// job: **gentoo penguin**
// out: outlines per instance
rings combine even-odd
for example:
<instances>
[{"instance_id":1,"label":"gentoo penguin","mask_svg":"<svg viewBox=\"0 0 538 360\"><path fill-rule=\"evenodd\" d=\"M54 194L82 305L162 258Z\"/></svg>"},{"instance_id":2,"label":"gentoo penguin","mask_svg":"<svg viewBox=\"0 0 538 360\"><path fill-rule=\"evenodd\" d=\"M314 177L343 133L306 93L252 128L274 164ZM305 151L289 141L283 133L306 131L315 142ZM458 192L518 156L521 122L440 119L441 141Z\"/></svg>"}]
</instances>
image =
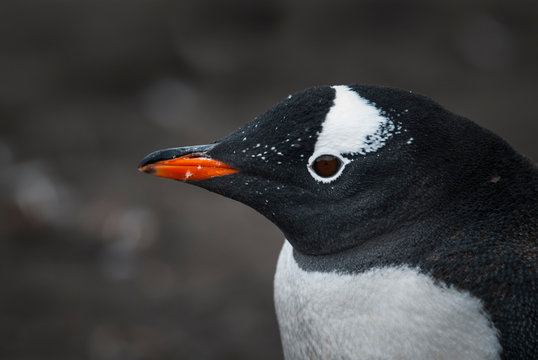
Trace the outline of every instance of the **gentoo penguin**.
<instances>
[{"instance_id":1,"label":"gentoo penguin","mask_svg":"<svg viewBox=\"0 0 538 360\"><path fill-rule=\"evenodd\" d=\"M153 175L185 181L244 203L258 211L279 227L286 239L277 263L274 300L286 359L536 359L538 330L538 268L537 257L538 171L535 165L515 151L502 139L461 116L455 115L428 98L409 91L377 86L353 85L312 88L290 96L245 126L219 141L207 145L173 148L154 152L143 159L139 170Z\"/></svg>"}]
</instances>

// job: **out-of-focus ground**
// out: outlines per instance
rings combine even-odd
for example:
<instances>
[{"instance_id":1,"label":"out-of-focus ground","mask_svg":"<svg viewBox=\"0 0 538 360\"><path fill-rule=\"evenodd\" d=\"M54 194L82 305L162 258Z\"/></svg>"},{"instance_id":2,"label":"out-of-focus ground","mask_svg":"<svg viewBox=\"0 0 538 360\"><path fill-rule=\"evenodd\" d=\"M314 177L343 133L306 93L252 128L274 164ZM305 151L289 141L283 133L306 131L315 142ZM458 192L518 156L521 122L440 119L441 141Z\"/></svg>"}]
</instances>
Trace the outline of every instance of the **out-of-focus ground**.
<instances>
[{"instance_id":1,"label":"out-of-focus ground","mask_svg":"<svg viewBox=\"0 0 538 360\"><path fill-rule=\"evenodd\" d=\"M282 357L272 302L272 278L282 236L276 227L247 207L192 186L146 176L135 171L140 158L158 148L210 142L229 133L292 92L318 84L371 83L401 87L428 95L453 111L466 116L506 138L519 151L538 160L537 122L538 66L538 2L534 1L390 1L178 1L2 0L0 8L0 359L276 359Z\"/></svg>"}]
</instances>

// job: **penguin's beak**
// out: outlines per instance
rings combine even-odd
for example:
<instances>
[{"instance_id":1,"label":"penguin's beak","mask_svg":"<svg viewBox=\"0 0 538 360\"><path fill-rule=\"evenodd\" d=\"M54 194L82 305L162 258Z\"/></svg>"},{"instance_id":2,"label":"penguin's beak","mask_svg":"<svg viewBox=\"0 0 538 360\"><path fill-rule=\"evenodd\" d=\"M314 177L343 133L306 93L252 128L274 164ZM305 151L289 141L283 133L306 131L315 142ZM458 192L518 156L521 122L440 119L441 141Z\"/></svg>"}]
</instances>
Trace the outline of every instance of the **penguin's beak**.
<instances>
[{"instance_id":1,"label":"penguin's beak","mask_svg":"<svg viewBox=\"0 0 538 360\"><path fill-rule=\"evenodd\" d=\"M184 181L192 181L203 180L215 177L222 176L238 172L238 170L230 166L225 163L211 158L208 153L216 144L204 145L166 149L153 152L145 157L140 164L138 170L152 175Z\"/></svg>"}]
</instances>

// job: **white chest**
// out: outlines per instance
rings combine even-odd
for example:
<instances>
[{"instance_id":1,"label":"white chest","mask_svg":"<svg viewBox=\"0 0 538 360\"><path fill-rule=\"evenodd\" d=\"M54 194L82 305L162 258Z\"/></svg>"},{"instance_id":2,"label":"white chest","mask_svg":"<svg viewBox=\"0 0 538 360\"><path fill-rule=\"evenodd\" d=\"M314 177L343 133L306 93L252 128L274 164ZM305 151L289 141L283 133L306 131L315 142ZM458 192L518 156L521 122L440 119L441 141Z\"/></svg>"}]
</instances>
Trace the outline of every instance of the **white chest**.
<instances>
[{"instance_id":1,"label":"white chest","mask_svg":"<svg viewBox=\"0 0 538 360\"><path fill-rule=\"evenodd\" d=\"M301 270L295 261L291 245L286 240L280 254L275 277L275 305L286 359L495 359L499 359L500 348L496 330L485 314L480 300L463 291L437 284L429 277L409 267L395 267L379 268L358 274L348 274L309 272Z\"/></svg>"}]
</instances>

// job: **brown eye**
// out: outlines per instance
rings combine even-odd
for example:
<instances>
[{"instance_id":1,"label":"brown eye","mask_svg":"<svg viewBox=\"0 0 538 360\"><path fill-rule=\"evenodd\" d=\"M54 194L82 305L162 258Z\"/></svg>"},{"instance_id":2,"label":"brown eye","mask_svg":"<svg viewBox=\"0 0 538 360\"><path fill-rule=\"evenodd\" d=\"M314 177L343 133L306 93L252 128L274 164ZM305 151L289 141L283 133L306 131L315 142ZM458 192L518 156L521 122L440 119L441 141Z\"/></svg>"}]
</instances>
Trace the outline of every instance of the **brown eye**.
<instances>
[{"instance_id":1,"label":"brown eye","mask_svg":"<svg viewBox=\"0 0 538 360\"><path fill-rule=\"evenodd\" d=\"M319 176L324 177L330 177L336 174L340 168L342 163L341 163L340 159L334 156L330 155L321 155L315 159L313 165L313 169Z\"/></svg>"}]
</instances>

